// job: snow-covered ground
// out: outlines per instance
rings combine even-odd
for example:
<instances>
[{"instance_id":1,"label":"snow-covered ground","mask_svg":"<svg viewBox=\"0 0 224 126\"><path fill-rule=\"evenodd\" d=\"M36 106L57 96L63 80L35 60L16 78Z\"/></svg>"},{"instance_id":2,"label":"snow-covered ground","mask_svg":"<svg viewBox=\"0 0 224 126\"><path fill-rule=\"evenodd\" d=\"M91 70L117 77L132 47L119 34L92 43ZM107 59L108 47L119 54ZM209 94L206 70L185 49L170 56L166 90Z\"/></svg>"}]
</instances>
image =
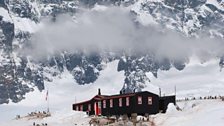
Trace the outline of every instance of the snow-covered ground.
<instances>
[{"instance_id":1,"label":"snow-covered ground","mask_svg":"<svg viewBox=\"0 0 224 126\"><path fill-rule=\"evenodd\" d=\"M8 104L0 105L0 126L30 126L33 122L42 123L47 123L51 126L72 126L76 124L79 125L88 125L89 118L83 113L71 111L72 103L79 102L90 98L97 94L97 89L101 87L101 93L106 95L117 94L122 87L124 77L123 72L117 72L116 68L118 60L108 64L106 68L101 72L101 76L94 84L78 86L74 81L72 76L67 72L61 75L61 79L55 78L53 82L45 84L47 88L48 86L49 94L50 109L52 113L52 117L49 117L42 120L26 120L28 119L16 120L12 119L18 114L22 116L27 114L29 112L46 110L47 106L47 102L45 100L46 91L42 92L36 91L28 94L26 99L17 104L12 103ZM175 69L172 69L168 71L159 71L158 78L154 78L151 74L148 74L152 82L144 89L158 94L158 87L162 88L162 94L168 95L174 93L174 87L177 87L177 98L206 96L213 95L224 95L224 81L223 77L224 73L220 69L218 65L219 61L215 59L202 64L193 57L191 61L183 71L179 71ZM177 111L170 105L167 114L158 114L153 116L156 125L161 126L223 126L224 122L224 102L220 100L201 100L178 102L178 106L184 111Z\"/></svg>"},{"instance_id":2,"label":"snow-covered ground","mask_svg":"<svg viewBox=\"0 0 224 126\"><path fill-rule=\"evenodd\" d=\"M2 126L32 126L34 122L37 124L47 123L48 125L49 126L74 126L76 123L78 126L82 125L84 126L88 125L89 121L90 118L85 115L85 113L81 112L74 112L67 110L62 110L59 112L54 112L52 117L41 119L34 119L30 120L26 118L24 119L17 120L15 119L7 122L1 123L0 124Z\"/></svg>"},{"instance_id":3,"label":"snow-covered ground","mask_svg":"<svg viewBox=\"0 0 224 126\"><path fill-rule=\"evenodd\" d=\"M152 115L149 119L154 122L155 126L223 126L224 120L224 102L219 99L220 100L199 100L191 101L177 102L178 106L183 110L181 111L177 111L174 106L170 104L166 114L162 114ZM69 110L63 109L65 110L61 110L58 112L53 112L51 117L46 118L42 119L28 120L29 119L12 120L7 122L1 123L0 122L1 126L31 126L34 122L37 124L47 123L50 126L75 126L73 125L81 126L85 126L89 125L90 117L86 116L85 113L80 112L76 112ZM143 122L143 126L151 126L151 122ZM132 124L130 121L128 124Z\"/></svg>"},{"instance_id":4,"label":"snow-covered ground","mask_svg":"<svg viewBox=\"0 0 224 126\"><path fill-rule=\"evenodd\" d=\"M166 114L157 114L154 119L156 126L223 126L224 122L224 101L218 100L198 100L194 101L186 101L177 103L180 108L182 108L182 111L177 111L173 106L169 106L169 108Z\"/></svg>"}]
</instances>

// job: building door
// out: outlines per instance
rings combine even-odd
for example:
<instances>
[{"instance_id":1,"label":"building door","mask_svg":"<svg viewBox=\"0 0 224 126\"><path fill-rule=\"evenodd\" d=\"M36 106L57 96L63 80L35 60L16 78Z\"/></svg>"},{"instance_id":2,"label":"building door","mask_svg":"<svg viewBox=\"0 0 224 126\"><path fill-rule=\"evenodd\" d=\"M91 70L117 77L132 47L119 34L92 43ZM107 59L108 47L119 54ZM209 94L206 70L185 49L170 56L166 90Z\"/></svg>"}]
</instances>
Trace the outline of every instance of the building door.
<instances>
[{"instance_id":1,"label":"building door","mask_svg":"<svg viewBox=\"0 0 224 126\"><path fill-rule=\"evenodd\" d=\"M94 103L94 107L95 115L99 116L97 115L101 115L101 102L99 101L100 102L96 102Z\"/></svg>"},{"instance_id":2,"label":"building door","mask_svg":"<svg viewBox=\"0 0 224 126\"><path fill-rule=\"evenodd\" d=\"M98 115L98 106L96 101L94 104L94 109L95 115Z\"/></svg>"}]
</instances>

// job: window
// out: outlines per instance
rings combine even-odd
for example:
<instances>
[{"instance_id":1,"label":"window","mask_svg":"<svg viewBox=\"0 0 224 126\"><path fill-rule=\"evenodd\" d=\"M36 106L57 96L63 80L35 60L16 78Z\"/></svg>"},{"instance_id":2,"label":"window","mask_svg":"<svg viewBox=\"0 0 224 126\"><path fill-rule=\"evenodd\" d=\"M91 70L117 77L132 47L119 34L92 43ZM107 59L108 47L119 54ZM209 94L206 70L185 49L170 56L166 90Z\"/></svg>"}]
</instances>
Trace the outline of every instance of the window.
<instances>
[{"instance_id":1,"label":"window","mask_svg":"<svg viewBox=\"0 0 224 126\"><path fill-rule=\"evenodd\" d=\"M79 106L77 104L76 109L76 111L79 111Z\"/></svg>"},{"instance_id":2,"label":"window","mask_svg":"<svg viewBox=\"0 0 224 126\"><path fill-rule=\"evenodd\" d=\"M151 105L152 105L152 97L148 97L148 104Z\"/></svg>"},{"instance_id":3,"label":"window","mask_svg":"<svg viewBox=\"0 0 224 126\"><path fill-rule=\"evenodd\" d=\"M129 97L126 97L126 106L129 106Z\"/></svg>"},{"instance_id":4,"label":"window","mask_svg":"<svg viewBox=\"0 0 224 126\"><path fill-rule=\"evenodd\" d=\"M98 104L98 108L101 108L101 101L99 101Z\"/></svg>"},{"instance_id":5,"label":"window","mask_svg":"<svg viewBox=\"0 0 224 126\"><path fill-rule=\"evenodd\" d=\"M106 100L103 100L103 108L106 108Z\"/></svg>"},{"instance_id":6,"label":"window","mask_svg":"<svg viewBox=\"0 0 224 126\"><path fill-rule=\"evenodd\" d=\"M89 104L88 107L88 111L91 111L91 104Z\"/></svg>"},{"instance_id":7,"label":"window","mask_svg":"<svg viewBox=\"0 0 224 126\"><path fill-rule=\"evenodd\" d=\"M142 104L142 97L140 96L138 96L138 104Z\"/></svg>"},{"instance_id":8,"label":"window","mask_svg":"<svg viewBox=\"0 0 224 126\"><path fill-rule=\"evenodd\" d=\"M110 106L112 109L113 105L113 99L110 99Z\"/></svg>"},{"instance_id":9,"label":"window","mask_svg":"<svg viewBox=\"0 0 224 126\"><path fill-rule=\"evenodd\" d=\"M119 98L119 107L122 107L122 98Z\"/></svg>"},{"instance_id":10,"label":"window","mask_svg":"<svg viewBox=\"0 0 224 126\"><path fill-rule=\"evenodd\" d=\"M83 105L80 105L80 111L83 111Z\"/></svg>"}]
</instances>

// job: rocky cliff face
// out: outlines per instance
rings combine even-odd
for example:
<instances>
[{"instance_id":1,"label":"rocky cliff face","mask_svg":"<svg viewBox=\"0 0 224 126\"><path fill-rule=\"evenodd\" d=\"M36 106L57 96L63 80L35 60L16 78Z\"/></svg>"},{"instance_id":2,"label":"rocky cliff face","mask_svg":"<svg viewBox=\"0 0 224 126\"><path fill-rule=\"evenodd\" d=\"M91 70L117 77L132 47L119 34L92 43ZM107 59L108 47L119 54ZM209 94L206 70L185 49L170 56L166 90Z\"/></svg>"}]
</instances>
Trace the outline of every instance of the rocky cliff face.
<instances>
[{"instance_id":1,"label":"rocky cliff face","mask_svg":"<svg viewBox=\"0 0 224 126\"><path fill-rule=\"evenodd\" d=\"M125 71L124 77L125 75L124 86L122 91L127 92L131 92L134 90L140 90L146 86L145 83L150 81L146 74L147 72L151 72L157 78L157 70L169 70L172 66L179 70L183 70L188 60L185 56L182 61L175 61L167 59L160 61L156 59L155 55L151 54L145 54L141 55L137 54L127 55L122 53L116 54L108 52L94 53L90 55L86 55L83 51L71 52L64 51L40 61L35 61L32 57L21 55L18 51L18 49L29 48L30 40L31 37L35 32L41 19L48 17L52 17L52 23L56 20L58 14L67 13L72 15L79 11L81 5L91 8L96 4L121 6L130 8L130 13L134 14L138 22L144 25L150 24L152 23L159 24L164 28L175 30L188 37L199 37L202 32L212 37L224 38L224 2L221 0L18 0L2 0L0 3L0 82L0 104L7 103L11 100L13 102L18 102L25 98L25 94L31 91L36 87L41 91L44 90L44 81L52 81L52 77L59 76L63 71L67 70L74 76L74 80L79 84L89 84L94 82L100 75L100 71L103 70L107 63L116 60L120 60L117 69L119 71ZM223 58L220 59L220 67L224 66Z\"/></svg>"}]
</instances>

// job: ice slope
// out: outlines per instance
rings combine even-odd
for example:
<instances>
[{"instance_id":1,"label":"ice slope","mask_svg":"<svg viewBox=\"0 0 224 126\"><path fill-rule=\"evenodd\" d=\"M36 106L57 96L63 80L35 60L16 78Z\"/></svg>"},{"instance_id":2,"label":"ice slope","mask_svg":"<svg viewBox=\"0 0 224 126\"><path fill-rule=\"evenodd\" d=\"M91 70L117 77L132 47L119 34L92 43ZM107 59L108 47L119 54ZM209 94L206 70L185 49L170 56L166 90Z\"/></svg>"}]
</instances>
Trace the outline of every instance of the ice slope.
<instances>
[{"instance_id":1,"label":"ice slope","mask_svg":"<svg viewBox=\"0 0 224 126\"><path fill-rule=\"evenodd\" d=\"M9 15L7 10L3 8L0 8L0 16L4 17L3 18L3 21L8 22L12 22L12 20L10 16L11 15Z\"/></svg>"},{"instance_id":2,"label":"ice slope","mask_svg":"<svg viewBox=\"0 0 224 126\"><path fill-rule=\"evenodd\" d=\"M100 77L95 83L87 85L83 85L73 84L77 82L75 82L72 75L68 72L63 72L65 73L61 74L60 78L54 78L53 82L47 82L45 83L47 88L49 92L48 94L49 102L50 109L53 111L58 111L65 108L69 110L71 110L72 104L76 102L80 102L91 98L98 93L98 88L101 88L101 93L106 95L115 94L119 93L119 91L122 87L122 85L124 78L123 72L117 72L116 69L118 62L119 61L115 61L113 62L108 64L106 68L102 72ZM46 90L42 92L35 90L35 91L26 95L26 99L18 103L13 103L0 105L0 122L4 120L9 120L13 118L17 115L19 114L21 115L25 115L29 112L38 111L42 111L47 109L47 101L45 100L46 94Z\"/></svg>"},{"instance_id":3,"label":"ice slope","mask_svg":"<svg viewBox=\"0 0 224 126\"><path fill-rule=\"evenodd\" d=\"M179 98L190 97L188 98L195 97L206 96L213 95L211 96L220 95L224 95L224 71L220 69L219 65L218 67L219 62L217 59L213 59L207 62L203 63L200 62L196 57L192 57L189 64L187 64L185 69L181 71L175 70L177 69L172 68L168 71L159 71L158 74L158 78L156 78L149 73L147 75L150 79L152 84L160 87L162 91L162 95L174 94L174 89L176 85L177 93L177 98L181 99ZM147 87L145 90L149 90L151 89Z\"/></svg>"}]
</instances>

